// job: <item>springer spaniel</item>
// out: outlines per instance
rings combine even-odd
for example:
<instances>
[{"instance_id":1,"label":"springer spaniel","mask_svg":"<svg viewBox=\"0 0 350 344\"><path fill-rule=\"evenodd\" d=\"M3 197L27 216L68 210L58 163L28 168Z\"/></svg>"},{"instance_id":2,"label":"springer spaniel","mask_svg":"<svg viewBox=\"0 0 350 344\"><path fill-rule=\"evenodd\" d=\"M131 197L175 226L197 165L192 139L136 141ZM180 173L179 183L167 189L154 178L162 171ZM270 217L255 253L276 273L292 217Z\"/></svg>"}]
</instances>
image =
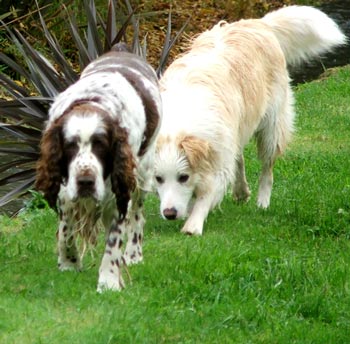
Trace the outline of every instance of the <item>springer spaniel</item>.
<instances>
[{"instance_id":1,"label":"springer spaniel","mask_svg":"<svg viewBox=\"0 0 350 344\"><path fill-rule=\"evenodd\" d=\"M49 112L49 118L41 143L41 156L37 165L36 187L43 192L51 207L58 207L60 221L57 235L58 239L58 266L60 270L80 270L82 266L76 243L77 235L81 235L84 243L95 244L99 228L103 225L106 231L106 246L99 272L97 291L122 289L124 284L120 269L122 265L136 263L142 260L142 247L144 219L143 214L143 203L145 192L151 189L154 148L154 140L159 128L161 119L161 99L159 94L157 77L153 69L141 58L128 52L113 49L88 65L83 71L79 80L57 96ZM124 236L128 236L124 254L122 251Z\"/></svg>"}]
</instances>

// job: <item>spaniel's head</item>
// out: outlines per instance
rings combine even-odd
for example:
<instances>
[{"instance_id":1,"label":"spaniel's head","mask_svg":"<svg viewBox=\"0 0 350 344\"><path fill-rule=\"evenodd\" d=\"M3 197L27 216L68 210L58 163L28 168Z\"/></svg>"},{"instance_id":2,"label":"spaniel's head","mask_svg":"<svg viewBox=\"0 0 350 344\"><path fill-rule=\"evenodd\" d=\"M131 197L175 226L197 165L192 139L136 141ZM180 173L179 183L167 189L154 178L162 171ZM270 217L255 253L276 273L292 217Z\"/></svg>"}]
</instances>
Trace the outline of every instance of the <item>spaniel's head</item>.
<instances>
[{"instance_id":1,"label":"spaniel's head","mask_svg":"<svg viewBox=\"0 0 350 344\"><path fill-rule=\"evenodd\" d=\"M116 196L117 204L120 215L124 217L126 213L131 191L135 188L136 184L134 173L135 164L132 153L127 141L128 136L126 130L120 127L118 122L110 117L107 113L91 103L83 103L75 106L57 119L49 124L44 132L41 144L41 156L37 165L37 172L36 187L43 192L51 207L55 207L61 184L65 185L68 199L74 202L82 198L92 198L97 201L101 201L105 195L107 178L111 178L112 189Z\"/></svg>"}]
</instances>

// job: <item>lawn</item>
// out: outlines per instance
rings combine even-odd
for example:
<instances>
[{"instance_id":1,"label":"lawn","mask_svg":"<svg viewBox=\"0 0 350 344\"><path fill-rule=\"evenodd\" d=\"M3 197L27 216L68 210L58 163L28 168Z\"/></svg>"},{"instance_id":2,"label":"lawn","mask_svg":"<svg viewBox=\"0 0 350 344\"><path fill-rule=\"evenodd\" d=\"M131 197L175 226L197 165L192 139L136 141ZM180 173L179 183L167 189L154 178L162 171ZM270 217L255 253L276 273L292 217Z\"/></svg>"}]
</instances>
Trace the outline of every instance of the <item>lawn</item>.
<instances>
[{"instance_id":1,"label":"lawn","mask_svg":"<svg viewBox=\"0 0 350 344\"><path fill-rule=\"evenodd\" d=\"M246 149L247 176L252 190L252 198L248 204L236 205L228 195L219 208L210 214L202 237L183 236L179 231L183 222L166 222L159 217L158 200L153 196L149 197L146 204L147 219L144 248L145 263L128 268L133 281L125 277L127 288L119 293L108 292L101 295L96 292L98 270L103 250L103 236L95 250L84 257L84 269L81 273L59 272L56 266L55 234L57 223L56 214L49 209L25 211L15 219L0 216L0 343L60 343L255 343L348 343L350 339L350 168L350 67L345 67L318 81L295 87L297 115L295 138L284 156L278 160L275 170L275 183L269 210L258 209L255 204L259 166L253 142Z\"/></svg>"}]
</instances>

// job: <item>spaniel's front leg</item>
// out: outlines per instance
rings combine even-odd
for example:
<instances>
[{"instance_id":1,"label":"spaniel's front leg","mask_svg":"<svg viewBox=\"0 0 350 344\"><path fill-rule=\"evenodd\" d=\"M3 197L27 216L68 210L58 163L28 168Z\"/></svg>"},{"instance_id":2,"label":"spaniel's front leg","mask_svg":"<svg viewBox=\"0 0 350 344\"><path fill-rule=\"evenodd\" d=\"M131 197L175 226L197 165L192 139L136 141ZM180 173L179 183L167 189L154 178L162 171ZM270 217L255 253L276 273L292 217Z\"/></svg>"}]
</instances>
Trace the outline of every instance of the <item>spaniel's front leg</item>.
<instances>
[{"instance_id":1,"label":"spaniel's front leg","mask_svg":"<svg viewBox=\"0 0 350 344\"><path fill-rule=\"evenodd\" d=\"M107 234L105 250L101 265L99 271L99 276L97 290L98 292L102 292L105 290L113 290L117 291L121 290L124 286L124 282L121 273L121 267L123 264L123 259L122 252L121 248L123 244L123 233L124 223L119 223L116 216L112 221L108 234Z\"/></svg>"},{"instance_id":2,"label":"spaniel's front leg","mask_svg":"<svg viewBox=\"0 0 350 344\"><path fill-rule=\"evenodd\" d=\"M59 209L59 215L60 219L59 226L57 234L58 246L58 267L61 271L70 270L81 270L81 262L76 245L76 234L74 233L71 213L69 208L65 206L64 202L61 201Z\"/></svg>"},{"instance_id":3,"label":"spaniel's front leg","mask_svg":"<svg viewBox=\"0 0 350 344\"><path fill-rule=\"evenodd\" d=\"M130 210L129 208L127 221L125 223L126 227L125 232L127 233L128 239L126 247L124 254L124 260L127 265L135 264L140 262L143 260L142 247L143 235L143 231L145 220L143 214L143 205L145 196L145 192L140 190L136 190L133 195Z\"/></svg>"}]
</instances>

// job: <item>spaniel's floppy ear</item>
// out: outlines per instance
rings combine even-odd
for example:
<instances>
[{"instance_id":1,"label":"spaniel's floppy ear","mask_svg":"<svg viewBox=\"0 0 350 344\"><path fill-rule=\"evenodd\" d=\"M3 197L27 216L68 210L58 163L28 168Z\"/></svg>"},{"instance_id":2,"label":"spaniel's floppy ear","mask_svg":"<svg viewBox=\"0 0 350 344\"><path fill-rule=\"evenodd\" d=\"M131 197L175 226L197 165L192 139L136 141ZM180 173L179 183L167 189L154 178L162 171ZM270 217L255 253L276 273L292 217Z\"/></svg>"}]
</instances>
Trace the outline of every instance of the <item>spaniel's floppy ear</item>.
<instances>
[{"instance_id":1,"label":"spaniel's floppy ear","mask_svg":"<svg viewBox=\"0 0 350 344\"><path fill-rule=\"evenodd\" d=\"M185 135L179 139L178 144L179 149L184 151L191 167L195 169L209 169L213 162L212 157L212 150L210 144L206 141L202 139L192 135Z\"/></svg>"},{"instance_id":2,"label":"spaniel's floppy ear","mask_svg":"<svg viewBox=\"0 0 350 344\"><path fill-rule=\"evenodd\" d=\"M131 149L127 141L127 132L117 124L114 129L114 139L112 151L113 165L111 174L112 190L115 194L119 215L121 219L125 218L127 211L129 202L131 197L131 193L136 187L135 167L135 163Z\"/></svg>"},{"instance_id":3,"label":"spaniel's floppy ear","mask_svg":"<svg viewBox=\"0 0 350 344\"><path fill-rule=\"evenodd\" d=\"M53 208L55 208L58 194L62 180L62 158L63 154L62 149L62 125L54 122L51 126L47 127L41 140L40 151L40 157L37 163L36 170L36 181L35 185L38 190L42 191L49 204Z\"/></svg>"}]
</instances>

